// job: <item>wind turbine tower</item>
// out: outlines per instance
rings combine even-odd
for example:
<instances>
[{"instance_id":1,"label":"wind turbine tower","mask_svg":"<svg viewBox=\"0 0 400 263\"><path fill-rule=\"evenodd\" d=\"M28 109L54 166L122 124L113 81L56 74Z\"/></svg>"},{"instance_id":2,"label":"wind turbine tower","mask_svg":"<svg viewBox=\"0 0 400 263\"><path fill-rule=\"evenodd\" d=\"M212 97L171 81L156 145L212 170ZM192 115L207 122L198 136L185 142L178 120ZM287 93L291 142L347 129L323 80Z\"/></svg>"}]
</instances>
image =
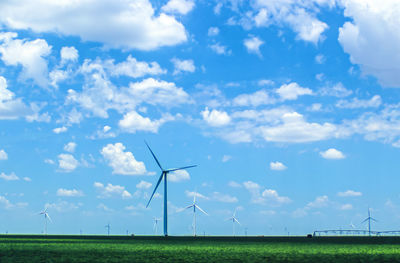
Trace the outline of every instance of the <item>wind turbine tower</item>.
<instances>
[{"instance_id":1,"label":"wind turbine tower","mask_svg":"<svg viewBox=\"0 0 400 263\"><path fill-rule=\"evenodd\" d=\"M239 221L237 220L236 215L237 209L235 209L232 217L227 219L227 221L232 221L232 224L233 236L235 236L235 223L239 223L237 224L241 225Z\"/></svg>"},{"instance_id":2,"label":"wind turbine tower","mask_svg":"<svg viewBox=\"0 0 400 263\"><path fill-rule=\"evenodd\" d=\"M371 220L375 222L377 222L377 220L371 217L370 212L370 208L368 208L368 217L363 221L361 222L363 223L367 221L368 221L368 231L370 237L371 235Z\"/></svg>"},{"instance_id":3,"label":"wind turbine tower","mask_svg":"<svg viewBox=\"0 0 400 263\"><path fill-rule=\"evenodd\" d=\"M39 215L44 215L45 223L44 230L44 234L47 235L47 221L49 220L51 223L52 221L47 211L48 208L46 207L44 211L40 212Z\"/></svg>"},{"instance_id":4,"label":"wind turbine tower","mask_svg":"<svg viewBox=\"0 0 400 263\"><path fill-rule=\"evenodd\" d=\"M185 166L185 167L169 169L163 169L160 163L151 149L147 143L148 142L145 142L154 159L161 170L161 174L156 185L152 194L146 206L146 208L148 207L156 191L162 180L163 178L164 180L164 213L163 217L164 225L164 236L168 236L168 221L167 216L168 218L167 209L167 179L168 173L179 170L182 170L194 167L198 166L197 165Z\"/></svg>"},{"instance_id":5,"label":"wind turbine tower","mask_svg":"<svg viewBox=\"0 0 400 263\"><path fill-rule=\"evenodd\" d=\"M153 230L155 235L158 235L158 221L159 221L162 219L160 218L153 217L154 222L153 226Z\"/></svg>"},{"instance_id":6,"label":"wind turbine tower","mask_svg":"<svg viewBox=\"0 0 400 263\"><path fill-rule=\"evenodd\" d=\"M107 228L108 237L110 234L110 223L109 223L104 227Z\"/></svg>"},{"instance_id":7,"label":"wind turbine tower","mask_svg":"<svg viewBox=\"0 0 400 263\"><path fill-rule=\"evenodd\" d=\"M208 215L207 213L196 204L196 198L197 192L194 193L193 204L186 207L185 209L193 208L193 235L196 236L196 209L197 209L206 215Z\"/></svg>"}]
</instances>

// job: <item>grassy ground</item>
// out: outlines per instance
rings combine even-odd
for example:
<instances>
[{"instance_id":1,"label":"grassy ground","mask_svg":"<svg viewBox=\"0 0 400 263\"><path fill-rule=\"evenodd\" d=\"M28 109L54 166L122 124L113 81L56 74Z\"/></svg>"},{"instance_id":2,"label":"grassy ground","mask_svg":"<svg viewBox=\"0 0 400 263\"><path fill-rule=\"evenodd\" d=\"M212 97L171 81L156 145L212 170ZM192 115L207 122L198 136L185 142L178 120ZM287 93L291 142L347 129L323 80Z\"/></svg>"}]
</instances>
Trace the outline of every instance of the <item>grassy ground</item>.
<instances>
[{"instance_id":1,"label":"grassy ground","mask_svg":"<svg viewBox=\"0 0 400 263\"><path fill-rule=\"evenodd\" d=\"M176 237L162 238L158 237L86 236L0 236L0 262L121 262L254 262L400 262L400 238L394 237L316 237L312 238L294 237L256 237L252 238L212 237L200 237L196 238L184 237Z\"/></svg>"}]
</instances>

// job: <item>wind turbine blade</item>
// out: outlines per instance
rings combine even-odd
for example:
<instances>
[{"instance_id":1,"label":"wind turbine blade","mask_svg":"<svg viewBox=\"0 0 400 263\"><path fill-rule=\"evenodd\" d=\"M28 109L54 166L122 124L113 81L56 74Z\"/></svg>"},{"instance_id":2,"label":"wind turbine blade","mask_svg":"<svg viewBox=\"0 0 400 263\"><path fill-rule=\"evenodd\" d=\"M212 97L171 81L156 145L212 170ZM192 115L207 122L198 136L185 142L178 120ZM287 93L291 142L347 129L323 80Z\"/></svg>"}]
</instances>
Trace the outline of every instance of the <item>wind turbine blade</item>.
<instances>
[{"instance_id":1,"label":"wind turbine blade","mask_svg":"<svg viewBox=\"0 0 400 263\"><path fill-rule=\"evenodd\" d=\"M236 207L233 214L233 218L237 217L236 216L237 209Z\"/></svg>"},{"instance_id":2,"label":"wind turbine blade","mask_svg":"<svg viewBox=\"0 0 400 263\"><path fill-rule=\"evenodd\" d=\"M164 172L162 172L157 183L151 196L146 206L146 208L148 207L158 187L164 175Z\"/></svg>"},{"instance_id":3,"label":"wind turbine blade","mask_svg":"<svg viewBox=\"0 0 400 263\"><path fill-rule=\"evenodd\" d=\"M371 217L371 220L375 221L373 222L377 222L379 221Z\"/></svg>"},{"instance_id":4,"label":"wind turbine blade","mask_svg":"<svg viewBox=\"0 0 400 263\"><path fill-rule=\"evenodd\" d=\"M145 140L145 143L150 151L153 157L160 168L162 171L163 169L161 165L153 152Z\"/></svg>"},{"instance_id":5,"label":"wind turbine blade","mask_svg":"<svg viewBox=\"0 0 400 263\"><path fill-rule=\"evenodd\" d=\"M370 218L366 218L365 220L360 223L364 223L368 221L369 219Z\"/></svg>"},{"instance_id":6,"label":"wind turbine blade","mask_svg":"<svg viewBox=\"0 0 400 263\"><path fill-rule=\"evenodd\" d=\"M52 220L48 214L46 212L45 214L46 218L48 218L51 223L52 221Z\"/></svg>"},{"instance_id":7,"label":"wind turbine blade","mask_svg":"<svg viewBox=\"0 0 400 263\"><path fill-rule=\"evenodd\" d=\"M191 205L186 207L182 210L185 210L190 208L194 206L195 205Z\"/></svg>"},{"instance_id":8,"label":"wind turbine blade","mask_svg":"<svg viewBox=\"0 0 400 263\"><path fill-rule=\"evenodd\" d=\"M241 225L239 221L235 218L233 218L235 222L236 221L239 225Z\"/></svg>"},{"instance_id":9,"label":"wind turbine blade","mask_svg":"<svg viewBox=\"0 0 400 263\"><path fill-rule=\"evenodd\" d=\"M197 209L198 209L205 214L208 215L208 213L207 213L197 205L195 205Z\"/></svg>"},{"instance_id":10,"label":"wind turbine blade","mask_svg":"<svg viewBox=\"0 0 400 263\"><path fill-rule=\"evenodd\" d=\"M185 166L185 167L170 169L166 171L169 172L180 170L186 169L198 166L196 165L193 165L189 166Z\"/></svg>"},{"instance_id":11,"label":"wind turbine blade","mask_svg":"<svg viewBox=\"0 0 400 263\"><path fill-rule=\"evenodd\" d=\"M231 217L227 219L224 221L229 221L235 218Z\"/></svg>"}]
</instances>

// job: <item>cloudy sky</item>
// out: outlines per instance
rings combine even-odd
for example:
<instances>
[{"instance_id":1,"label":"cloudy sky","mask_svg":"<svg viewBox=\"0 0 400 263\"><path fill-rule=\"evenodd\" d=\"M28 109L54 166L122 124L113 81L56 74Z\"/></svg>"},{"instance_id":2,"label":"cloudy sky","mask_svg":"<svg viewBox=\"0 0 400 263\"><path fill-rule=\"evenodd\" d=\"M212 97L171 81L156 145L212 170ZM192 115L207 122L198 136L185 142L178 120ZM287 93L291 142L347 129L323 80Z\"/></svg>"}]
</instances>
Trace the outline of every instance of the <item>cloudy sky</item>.
<instances>
[{"instance_id":1,"label":"cloudy sky","mask_svg":"<svg viewBox=\"0 0 400 263\"><path fill-rule=\"evenodd\" d=\"M53 221L48 227L48 233L71 234L105 234L109 222L112 234L154 234L153 218L162 216L162 188L156 195L149 208L144 208L160 173L143 140L148 142L164 167L176 167L197 164L196 168L171 174L169 178L169 234L191 234L192 213L181 209L191 204L196 190L198 203L210 216L198 215L198 233L228 235L232 233L232 224L226 221L237 208L237 217L242 225L236 228L238 234L268 235L297 234L302 235L319 229L367 227L360 222L367 216L368 206L378 221L372 228L384 230L399 229L400 206L399 185L400 131L400 4L395 0L251 0L200 1L190 0L79 0L75 1L24 0L0 2L0 180L0 232L19 233L42 233L45 219L37 214L46 207Z\"/></svg>"}]
</instances>

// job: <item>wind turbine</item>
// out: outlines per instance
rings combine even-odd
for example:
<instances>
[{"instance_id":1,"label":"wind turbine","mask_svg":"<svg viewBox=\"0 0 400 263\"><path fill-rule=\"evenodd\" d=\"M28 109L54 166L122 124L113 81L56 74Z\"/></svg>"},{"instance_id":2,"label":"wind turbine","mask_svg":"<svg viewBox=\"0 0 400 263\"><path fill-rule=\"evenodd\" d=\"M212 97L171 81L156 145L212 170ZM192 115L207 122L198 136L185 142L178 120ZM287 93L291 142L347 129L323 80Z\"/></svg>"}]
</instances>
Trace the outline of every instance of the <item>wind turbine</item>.
<instances>
[{"instance_id":1,"label":"wind turbine","mask_svg":"<svg viewBox=\"0 0 400 263\"><path fill-rule=\"evenodd\" d=\"M241 225L239 221L238 221L236 217L237 207L234 211L233 215L232 217L227 219L226 221L232 221L233 236L235 236L235 222L239 224L240 225Z\"/></svg>"},{"instance_id":2,"label":"wind turbine","mask_svg":"<svg viewBox=\"0 0 400 263\"><path fill-rule=\"evenodd\" d=\"M370 212L370 208L368 208L368 217L363 221L361 222L364 223L367 221L368 221L368 228L369 236L371 236L371 220L377 222L377 220L371 217Z\"/></svg>"},{"instance_id":3,"label":"wind turbine","mask_svg":"<svg viewBox=\"0 0 400 263\"><path fill-rule=\"evenodd\" d=\"M207 213L196 204L196 198L197 192L194 193L193 204L186 207L185 210L193 207L193 235L196 236L196 208L206 215L208 215Z\"/></svg>"},{"instance_id":4,"label":"wind turbine","mask_svg":"<svg viewBox=\"0 0 400 263\"><path fill-rule=\"evenodd\" d=\"M52 221L47 211L48 208L46 207L44 211L40 212L39 215L44 215L45 223L44 234L47 235L47 221L48 219L51 223Z\"/></svg>"},{"instance_id":5,"label":"wind turbine","mask_svg":"<svg viewBox=\"0 0 400 263\"><path fill-rule=\"evenodd\" d=\"M106 226L105 224L105 228L107 228L108 237L110 234L110 224L109 222Z\"/></svg>"},{"instance_id":6,"label":"wind turbine","mask_svg":"<svg viewBox=\"0 0 400 263\"><path fill-rule=\"evenodd\" d=\"M158 221L159 221L162 219L160 218L153 217L154 222L153 226L153 230L156 236L157 234L158 236Z\"/></svg>"},{"instance_id":7,"label":"wind turbine","mask_svg":"<svg viewBox=\"0 0 400 263\"><path fill-rule=\"evenodd\" d=\"M168 173L179 170L182 170L194 167L198 166L197 165L185 166L185 167L169 169L163 169L160 163L146 141L145 142L145 143L150 151L157 164L161 170L162 171L157 183L151 196L146 206L146 208L148 207L162 179L164 178L164 214L163 218L164 224L164 236L168 236L167 217L168 217L167 210L167 177Z\"/></svg>"}]
</instances>

